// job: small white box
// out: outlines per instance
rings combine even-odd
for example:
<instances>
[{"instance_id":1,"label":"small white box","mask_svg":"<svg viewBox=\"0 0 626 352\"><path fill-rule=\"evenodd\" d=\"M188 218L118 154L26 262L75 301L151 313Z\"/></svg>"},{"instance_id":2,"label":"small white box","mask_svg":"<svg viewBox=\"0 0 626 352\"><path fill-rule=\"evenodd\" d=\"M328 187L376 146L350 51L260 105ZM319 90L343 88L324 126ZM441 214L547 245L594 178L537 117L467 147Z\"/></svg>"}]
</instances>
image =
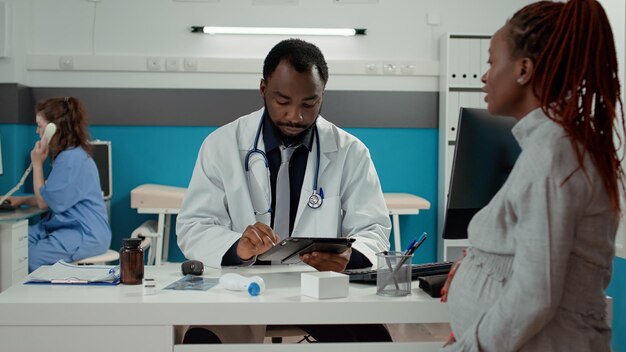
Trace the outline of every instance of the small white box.
<instances>
[{"instance_id":1,"label":"small white box","mask_svg":"<svg viewBox=\"0 0 626 352\"><path fill-rule=\"evenodd\" d=\"M340 298L348 296L349 288L349 277L345 274L329 271L322 272L317 272L301 273L301 295L312 297L317 299Z\"/></svg>"}]
</instances>

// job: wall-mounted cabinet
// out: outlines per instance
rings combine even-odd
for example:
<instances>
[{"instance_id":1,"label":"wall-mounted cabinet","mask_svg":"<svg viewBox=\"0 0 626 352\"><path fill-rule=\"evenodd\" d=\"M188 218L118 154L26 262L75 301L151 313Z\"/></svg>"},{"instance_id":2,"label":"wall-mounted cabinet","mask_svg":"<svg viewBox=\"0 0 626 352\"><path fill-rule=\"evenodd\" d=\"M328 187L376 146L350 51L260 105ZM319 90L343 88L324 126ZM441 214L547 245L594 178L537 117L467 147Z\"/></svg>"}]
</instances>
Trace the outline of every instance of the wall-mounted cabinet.
<instances>
[{"instance_id":1,"label":"wall-mounted cabinet","mask_svg":"<svg viewBox=\"0 0 626 352\"><path fill-rule=\"evenodd\" d=\"M445 213L457 135L459 113L460 107L479 108L487 108L484 99L484 94L481 90L482 85L481 78L487 68L489 42L490 36L478 34L455 34L447 33L441 38L440 49L440 66L439 141L438 222L438 260L455 260L460 257L462 249L468 245L467 240L443 240L442 236Z\"/></svg>"}]
</instances>

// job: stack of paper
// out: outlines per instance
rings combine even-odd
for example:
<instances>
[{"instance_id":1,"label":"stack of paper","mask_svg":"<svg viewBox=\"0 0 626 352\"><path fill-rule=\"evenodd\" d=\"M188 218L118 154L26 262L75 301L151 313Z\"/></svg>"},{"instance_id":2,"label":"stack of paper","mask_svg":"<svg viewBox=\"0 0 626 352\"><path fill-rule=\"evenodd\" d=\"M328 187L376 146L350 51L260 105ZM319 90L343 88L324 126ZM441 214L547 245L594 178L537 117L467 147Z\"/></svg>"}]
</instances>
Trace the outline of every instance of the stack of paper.
<instances>
[{"instance_id":1,"label":"stack of paper","mask_svg":"<svg viewBox=\"0 0 626 352\"><path fill-rule=\"evenodd\" d=\"M91 265L87 266L70 264L61 260L51 266L47 267L41 267L29 275L27 283L41 283L64 284L118 284L120 276L119 267L115 266L99 265Z\"/></svg>"}]
</instances>

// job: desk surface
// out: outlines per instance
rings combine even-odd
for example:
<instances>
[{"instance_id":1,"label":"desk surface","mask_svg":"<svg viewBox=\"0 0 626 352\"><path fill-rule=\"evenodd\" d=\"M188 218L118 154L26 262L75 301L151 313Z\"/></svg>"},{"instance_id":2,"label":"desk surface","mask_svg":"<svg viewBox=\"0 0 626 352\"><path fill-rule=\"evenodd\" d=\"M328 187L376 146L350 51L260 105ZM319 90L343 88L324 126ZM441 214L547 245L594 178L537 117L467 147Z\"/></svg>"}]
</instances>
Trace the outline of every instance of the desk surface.
<instances>
[{"instance_id":1,"label":"desk surface","mask_svg":"<svg viewBox=\"0 0 626 352\"><path fill-rule=\"evenodd\" d=\"M36 207L28 207L26 208L19 208L14 211L0 212L0 222L19 221L17 220L27 219L44 213L48 211L48 209L40 209Z\"/></svg>"},{"instance_id":2,"label":"desk surface","mask_svg":"<svg viewBox=\"0 0 626 352\"><path fill-rule=\"evenodd\" d=\"M351 284L347 298L320 300L300 295L300 272L313 270L303 265L226 269L222 270L212 269L205 270L204 277L216 277L225 272L236 272L248 275L260 275L266 282L267 290L257 297L251 297L245 292L227 291L218 285L206 291L191 291L161 290L166 286L182 277L179 263L169 263L158 267L146 266L146 278L154 278L157 283L157 295L143 295L143 287L122 285L114 286L30 285L16 284L0 294L0 326L30 325L37 326L66 325L124 325L245 324L398 323L448 322L447 306L421 291L414 282L412 294L405 297L382 297L375 294L376 286L361 284Z\"/></svg>"}]
</instances>

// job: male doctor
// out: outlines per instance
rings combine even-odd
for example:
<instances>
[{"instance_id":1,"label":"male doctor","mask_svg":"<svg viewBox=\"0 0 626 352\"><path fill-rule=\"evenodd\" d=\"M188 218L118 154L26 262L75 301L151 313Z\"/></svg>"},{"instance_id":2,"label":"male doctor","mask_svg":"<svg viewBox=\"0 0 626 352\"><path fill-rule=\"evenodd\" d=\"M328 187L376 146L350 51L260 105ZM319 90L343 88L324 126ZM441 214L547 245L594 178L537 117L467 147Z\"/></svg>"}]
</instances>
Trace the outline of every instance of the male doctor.
<instances>
[{"instance_id":1,"label":"male doctor","mask_svg":"<svg viewBox=\"0 0 626 352\"><path fill-rule=\"evenodd\" d=\"M236 120L212 132L202 144L177 222L178 244L187 258L199 260L211 267L226 265L251 265L257 262L256 258L282 239L290 237L349 237L355 239L352 248L342 253L314 252L300 256L303 262L321 271L342 271L346 269L371 266L376 261L375 253L389 249L390 222L379 181L368 150L362 142L320 116L328 73L327 65L321 52L315 45L294 38L278 43L266 56L260 88L264 108ZM367 330L373 326L357 325L337 335L331 329L302 327L319 340L337 341L344 338L348 341L389 340L389 335L383 327L379 333ZM235 341L221 328L210 328L221 342ZM261 337L252 329L252 341Z\"/></svg>"}]
</instances>

